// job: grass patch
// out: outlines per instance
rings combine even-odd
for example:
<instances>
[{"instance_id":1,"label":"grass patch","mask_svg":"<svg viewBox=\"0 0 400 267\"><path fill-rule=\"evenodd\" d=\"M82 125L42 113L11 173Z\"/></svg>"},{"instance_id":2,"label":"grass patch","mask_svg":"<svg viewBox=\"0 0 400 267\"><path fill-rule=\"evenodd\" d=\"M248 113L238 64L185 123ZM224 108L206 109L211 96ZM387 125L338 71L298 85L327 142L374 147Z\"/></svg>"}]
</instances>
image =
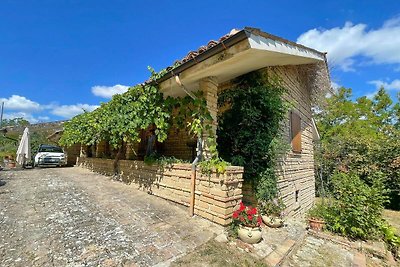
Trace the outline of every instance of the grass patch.
<instances>
[{"instance_id":1,"label":"grass patch","mask_svg":"<svg viewBox=\"0 0 400 267\"><path fill-rule=\"evenodd\" d=\"M268 267L265 263L255 258L248 253L239 251L237 248L231 247L227 244L215 242L217 241L212 240L199 247L194 251L178 259L170 265L174 267L183 266L198 267L202 266L221 267L229 266L232 267Z\"/></svg>"}]
</instances>

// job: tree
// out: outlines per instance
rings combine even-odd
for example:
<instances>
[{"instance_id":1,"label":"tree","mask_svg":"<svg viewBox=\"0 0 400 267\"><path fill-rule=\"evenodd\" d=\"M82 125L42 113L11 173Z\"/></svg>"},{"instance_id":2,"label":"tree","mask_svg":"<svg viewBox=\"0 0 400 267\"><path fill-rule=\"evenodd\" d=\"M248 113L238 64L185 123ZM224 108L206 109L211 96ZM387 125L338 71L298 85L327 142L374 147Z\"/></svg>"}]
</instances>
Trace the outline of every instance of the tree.
<instances>
[{"instance_id":1,"label":"tree","mask_svg":"<svg viewBox=\"0 0 400 267\"><path fill-rule=\"evenodd\" d=\"M399 107L398 103L394 104L384 88L381 88L372 100L366 97L362 97L351 101L352 89L340 88L337 93L327 99L327 103L323 110L316 114L316 121L321 134L321 149L317 157L320 166L323 166L323 176L328 184L330 176L336 171L353 172L368 184L372 184L373 174L379 171L385 175L385 185L389 192L392 207L399 208L400 176L399 160L400 150Z\"/></svg>"}]
</instances>

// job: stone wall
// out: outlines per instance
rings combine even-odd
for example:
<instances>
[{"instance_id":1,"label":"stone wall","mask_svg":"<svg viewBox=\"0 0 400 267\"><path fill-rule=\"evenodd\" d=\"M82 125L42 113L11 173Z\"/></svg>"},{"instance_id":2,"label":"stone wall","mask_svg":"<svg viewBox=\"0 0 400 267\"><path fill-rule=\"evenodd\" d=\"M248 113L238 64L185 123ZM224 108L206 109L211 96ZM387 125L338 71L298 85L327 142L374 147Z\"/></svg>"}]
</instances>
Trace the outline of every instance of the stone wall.
<instances>
[{"instance_id":1,"label":"stone wall","mask_svg":"<svg viewBox=\"0 0 400 267\"><path fill-rule=\"evenodd\" d=\"M69 147L65 147L64 150L66 151L67 155L67 164L68 166L72 166L76 164L77 157L79 157L80 153L81 145L79 144L75 144Z\"/></svg>"},{"instance_id":2,"label":"stone wall","mask_svg":"<svg viewBox=\"0 0 400 267\"><path fill-rule=\"evenodd\" d=\"M177 129L174 127L172 127L169 132L166 140L162 145L162 154L166 156L172 156L180 159L192 161L193 160L192 156L193 152L190 146L193 142L195 145L195 140L189 134L186 128L181 129Z\"/></svg>"},{"instance_id":3,"label":"stone wall","mask_svg":"<svg viewBox=\"0 0 400 267\"><path fill-rule=\"evenodd\" d=\"M287 207L287 211L290 216L297 216L302 215L313 205L315 198L314 154L312 126L312 110L311 87L304 72L308 69L308 65L300 65L298 66L281 66L271 67L267 69L269 74L274 74L281 78L283 86L287 89L287 93L284 95L284 99L292 105L292 109L301 117L301 145L302 149L301 153L295 153L290 150L286 155L281 157L278 166L278 173L280 177L278 184L281 196ZM287 118L283 123L283 137L290 145L290 134L289 113Z\"/></svg>"},{"instance_id":4,"label":"stone wall","mask_svg":"<svg viewBox=\"0 0 400 267\"><path fill-rule=\"evenodd\" d=\"M159 197L187 206L189 206L190 200L191 164L174 164L170 166L146 165L142 161L124 160L120 160L117 167L117 171L121 180L127 184L131 184L142 190ZM228 225L231 221L232 214L242 199L242 182L243 168L232 166L227 168L226 172L223 174L202 175L199 169L197 171L195 197L195 214L214 222L223 225ZM99 173L107 175L114 175L114 160L95 158L78 158L78 165Z\"/></svg>"},{"instance_id":5,"label":"stone wall","mask_svg":"<svg viewBox=\"0 0 400 267\"><path fill-rule=\"evenodd\" d=\"M304 214L313 204L315 197L314 157L313 145L312 122L312 111L311 86L309 80L309 73L306 74L310 69L309 65L301 65L297 66L280 66L270 67L263 69L268 75L278 76L281 80L283 85L287 90L284 99L292 105L292 109L301 117L301 133L302 153L295 153L290 150L287 154L281 157L279 161L277 172L279 176L278 187L282 198L287 208L286 211L289 216L298 216ZM243 188L244 202L253 205L257 205L252 185L246 181ZM289 113L287 117L282 123L283 135L284 140L290 145L290 132ZM219 85L219 92L228 89L233 85L232 80ZM228 107L225 106L220 108L219 113L224 112Z\"/></svg>"}]
</instances>

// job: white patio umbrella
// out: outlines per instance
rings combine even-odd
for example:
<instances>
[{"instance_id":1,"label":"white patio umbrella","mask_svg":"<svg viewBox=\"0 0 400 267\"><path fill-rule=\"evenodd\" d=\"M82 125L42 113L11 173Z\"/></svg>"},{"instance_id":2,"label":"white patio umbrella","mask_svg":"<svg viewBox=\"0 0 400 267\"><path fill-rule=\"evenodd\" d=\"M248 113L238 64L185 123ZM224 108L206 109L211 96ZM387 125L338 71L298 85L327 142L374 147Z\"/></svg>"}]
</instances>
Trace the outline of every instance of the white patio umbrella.
<instances>
[{"instance_id":1,"label":"white patio umbrella","mask_svg":"<svg viewBox=\"0 0 400 267\"><path fill-rule=\"evenodd\" d=\"M26 165L24 164L31 160L31 155L30 138L29 129L26 127L23 133L17 152L16 162L20 165Z\"/></svg>"}]
</instances>

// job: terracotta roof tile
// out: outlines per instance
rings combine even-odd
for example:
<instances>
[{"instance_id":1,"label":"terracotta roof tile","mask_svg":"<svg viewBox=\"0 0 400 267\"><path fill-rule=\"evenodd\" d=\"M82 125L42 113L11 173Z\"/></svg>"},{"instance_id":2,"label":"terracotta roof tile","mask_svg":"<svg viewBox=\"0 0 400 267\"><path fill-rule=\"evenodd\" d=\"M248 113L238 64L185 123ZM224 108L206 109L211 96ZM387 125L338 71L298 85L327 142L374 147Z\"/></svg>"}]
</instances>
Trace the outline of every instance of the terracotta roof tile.
<instances>
[{"instance_id":1,"label":"terracotta roof tile","mask_svg":"<svg viewBox=\"0 0 400 267\"><path fill-rule=\"evenodd\" d=\"M207 45L199 47L196 51L190 51L185 57L180 60L175 61L174 66L179 65L177 64L182 64L196 57L200 54L217 45L230 37L240 31L236 29L233 29L227 34L223 36L217 40L210 40L207 44Z\"/></svg>"}]
</instances>

